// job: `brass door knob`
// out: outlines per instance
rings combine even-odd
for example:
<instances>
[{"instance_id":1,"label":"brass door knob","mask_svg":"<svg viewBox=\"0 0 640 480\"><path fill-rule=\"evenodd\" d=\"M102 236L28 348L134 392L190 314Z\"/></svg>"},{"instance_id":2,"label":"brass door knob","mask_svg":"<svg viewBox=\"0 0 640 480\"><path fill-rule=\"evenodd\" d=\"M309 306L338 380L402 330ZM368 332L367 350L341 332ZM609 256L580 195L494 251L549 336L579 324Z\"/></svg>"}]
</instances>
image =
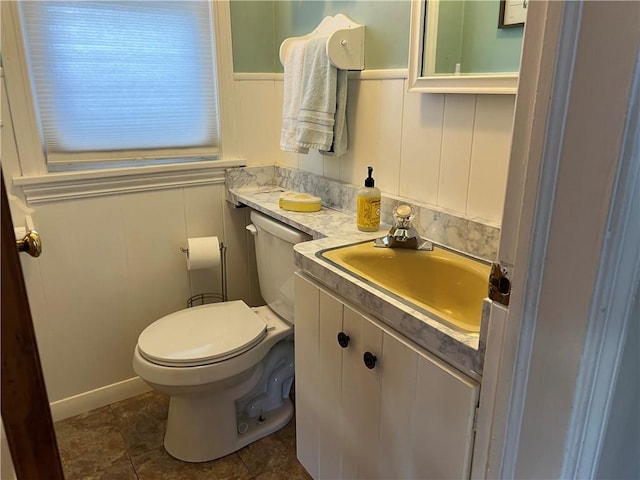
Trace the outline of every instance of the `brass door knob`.
<instances>
[{"instance_id":1,"label":"brass door knob","mask_svg":"<svg viewBox=\"0 0 640 480\"><path fill-rule=\"evenodd\" d=\"M16 240L17 247L19 252L24 252L28 253L31 257L38 257L42 252L42 242L40 236L37 231L31 230L24 236L22 240Z\"/></svg>"}]
</instances>

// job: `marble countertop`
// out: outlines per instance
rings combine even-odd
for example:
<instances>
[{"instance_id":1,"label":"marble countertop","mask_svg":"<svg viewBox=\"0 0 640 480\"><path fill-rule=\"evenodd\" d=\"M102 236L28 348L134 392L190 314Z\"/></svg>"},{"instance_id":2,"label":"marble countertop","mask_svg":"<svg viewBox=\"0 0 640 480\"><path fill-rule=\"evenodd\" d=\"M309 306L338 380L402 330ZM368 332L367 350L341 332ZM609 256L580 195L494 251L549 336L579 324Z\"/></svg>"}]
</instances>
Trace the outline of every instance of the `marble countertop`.
<instances>
[{"instance_id":1,"label":"marble countertop","mask_svg":"<svg viewBox=\"0 0 640 480\"><path fill-rule=\"evenodd\" d=\"M450 328L436 319L389 295L373 286L350 275L318 257L317 253L324 249L373 239L384 235L390 226L383 224L378 232L362 232L357 229L354 215L324 207L319 212L291 212L279 208L279 195L284 189L272 186L247 189L228 190L234 202L250 207L312 236L312 241L297 244L294 248L296 265L308 275L392 328L419 346L441 358L455 367L477 379L481 376L484 353L484 341L488 312L488 304L483 307L483 327L480 334L466 334Z\"/></svg>"}]
</instances>

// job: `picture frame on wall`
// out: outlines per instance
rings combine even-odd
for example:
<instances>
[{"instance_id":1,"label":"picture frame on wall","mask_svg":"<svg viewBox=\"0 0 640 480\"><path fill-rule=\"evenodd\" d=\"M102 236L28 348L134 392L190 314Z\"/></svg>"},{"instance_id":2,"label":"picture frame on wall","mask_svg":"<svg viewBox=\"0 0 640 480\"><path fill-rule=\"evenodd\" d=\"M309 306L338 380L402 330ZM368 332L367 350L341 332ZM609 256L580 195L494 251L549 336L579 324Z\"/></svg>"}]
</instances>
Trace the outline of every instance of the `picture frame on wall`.
<instances>
[{"instance_id":1,"label":"picture frame on wall","mask_svg":"<svg viewBox=\"0 0 640 480\"><path fill-rule=\"evenodd\" d=\"M500 5L498 27L501 28L510 28L522 26L524 25L526 18L527 6L528 0L500 0Z\"/></svg>"}]
</instances>

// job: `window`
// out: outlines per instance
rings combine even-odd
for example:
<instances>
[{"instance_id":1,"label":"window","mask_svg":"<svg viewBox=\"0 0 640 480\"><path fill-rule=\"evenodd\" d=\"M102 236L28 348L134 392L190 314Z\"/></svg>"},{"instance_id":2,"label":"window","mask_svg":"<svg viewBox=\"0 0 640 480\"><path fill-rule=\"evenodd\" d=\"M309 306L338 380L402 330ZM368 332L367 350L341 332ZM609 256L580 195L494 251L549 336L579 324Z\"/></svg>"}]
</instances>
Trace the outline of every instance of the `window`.
<instances>
[{"instance_id":1,"label":"window","mask_svg":"<svg viewBox=\"0 0 640 480\"><path fill-rule=\"evenodd\" d=\"M117 165L150 160L218 158L220 145L214 34L211 4L205 1L29 1L21 2L25 44L34 90L34 101L49 171L106 162Z\"/></svg>"}]
</instances>

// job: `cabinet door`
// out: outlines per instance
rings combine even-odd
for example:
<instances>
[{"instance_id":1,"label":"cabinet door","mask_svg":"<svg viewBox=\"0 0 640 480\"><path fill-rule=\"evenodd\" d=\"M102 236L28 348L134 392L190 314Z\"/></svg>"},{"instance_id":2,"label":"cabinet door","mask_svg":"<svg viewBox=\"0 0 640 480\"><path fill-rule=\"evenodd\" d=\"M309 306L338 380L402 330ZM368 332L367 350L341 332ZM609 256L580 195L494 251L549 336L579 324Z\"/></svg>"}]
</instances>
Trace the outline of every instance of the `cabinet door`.
<instances>
[{"instance_id":1,"label":"cabinet door","mask_svg":"<svg viewBox=\"0 0 640 480\"><path fill-rule=\"evenodd\" d=\"M413 421L414 417L418 354L406 345L390 335L384 333L380 366L382 373L382 380L380 414L380 438L379 473L378 478L393 480L411 478L412 440Z\"/></svg>"},{"instance_id":2,"label":"cabinet door","mask_svg":"<svg viewBox=\"0 0 640 480\"><path fill-rule=\"evenodd\" d=\"M476 382L356 311L302 277L296 276L296 328L295 332L297 453L300 461L314 479L397 479L468 478L473 444L473 422L479 387ZM366 351L378 358L373 369L365 367L363 356ZM336 339L341 331L349 336L348 347L341 348Z\"/></svg>"},{"instance_id":3,"label":"cabinet door","mask_svg":"<svg viewBox=\"0 0 640 480\"><path fill-rule=\"evenodd\" d=\"M342 427L343 423L341 386L342 378L342 349L338 343L337 338L338 333L342 331L343 304L333 297L321 291L319 306L319 364L318 389L318 453L319 463L318 470L320 479L341 479L342 447Z\"/></svg>"},{"instance_id":4,"label":"cabinet door","mask_svg":"<svg viewBox=\"0 0 640 480\"><path fill-rule=\"evenodd\" d=\"M343 407L343 461L342 479L374 479L378 477L379 436L380 392L382 370L380 361L382 349L382 331L356 311L346 306L344 306L343 329L348 332L351 340L349 346L343 353L342 403ZM363 358L365 351L375 355L378 359L374 368L370 369L365 366Z\"/></svg>"},{"instance_id":5,"label":"cabinet door","mask_svg":"<svg viewBox=\"0 0 640 480\"><path fill-rule=\"evenodd\" d=\"M294 286L295 290L295 388L296 414L296 442L297 456L300 462L314 479L319 479L318 472L318 409L319 347L318 343L319 333L319 290L311 283L296 274Z\"/></svg>"},{"instance_id":6,"label":"cabinet door","mask_svg":"<svg viewBox=\"0 0 640 480\"><path fill-rule=\"evenodd\" d=\"M473 423L479 388L477 383L454 369L421 354L418 359L413 444L413 473L411 477L417 479L448 478L469 478L471 457L474 438Z\"/></svg>"}]
</instances>

